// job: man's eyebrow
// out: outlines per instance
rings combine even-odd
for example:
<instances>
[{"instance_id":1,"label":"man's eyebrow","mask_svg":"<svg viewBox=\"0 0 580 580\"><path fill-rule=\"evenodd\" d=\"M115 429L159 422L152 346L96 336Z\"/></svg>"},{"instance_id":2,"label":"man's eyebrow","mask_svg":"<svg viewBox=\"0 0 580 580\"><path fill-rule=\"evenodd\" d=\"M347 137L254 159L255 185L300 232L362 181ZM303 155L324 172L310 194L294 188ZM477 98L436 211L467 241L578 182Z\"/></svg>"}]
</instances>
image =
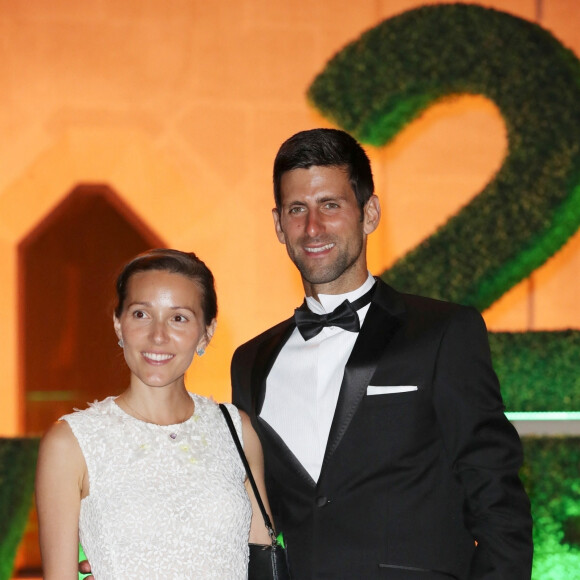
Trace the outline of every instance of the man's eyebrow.
<instances>
[{"instance_id":1,"label":"man's eyebrow","mask_svg":"<svg viewBox=\"0 0 580 580\"><path fill-rule=\"evenodd\" d=\"M324 203L330 201L344 201L348 197L342 194L322 194L321 196L315 199L315 203L319 204ZM300 200L294 200L286 202L285 206L302 205L307 205L306 201Z\"/></svg>"},{"instance_id":2,"label":"man's eyebrow","mask_svg":"<svg viewBox=\"0 0 580 580\"><path fill-rule=\"evenodd\" d=\"M330 201L341 201L347 198L346 197L346 196L339 194L334 194L332 195L328 194L322 196L316 200L318 203L322 203Z\"/></svg>"}]
</instances>

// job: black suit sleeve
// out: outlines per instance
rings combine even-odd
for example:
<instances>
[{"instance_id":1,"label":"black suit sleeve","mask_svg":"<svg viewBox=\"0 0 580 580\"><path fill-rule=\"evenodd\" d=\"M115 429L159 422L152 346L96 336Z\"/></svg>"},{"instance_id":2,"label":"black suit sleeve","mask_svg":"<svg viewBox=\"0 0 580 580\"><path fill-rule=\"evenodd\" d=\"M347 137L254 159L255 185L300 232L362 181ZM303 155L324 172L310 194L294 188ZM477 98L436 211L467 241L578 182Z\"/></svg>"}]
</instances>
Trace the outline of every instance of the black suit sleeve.
<instances>
[{"instance_id":1,"label":"black suit sleeve","mask_svg":"<svg viewBox=\"0 0 580 580\"><path fill-rule=\"evenodd\" d=\"M439 346L434 381L434 404L451 467L465 490L467 507L466 522L478 544L470 576L472 580L490 580L494 579L529 580L531 573L532 551L532 525L529 500L517 475L523 459L521 444L515 429L506 418L498 381L492 367L486 328L482 318L474 308L460 308L451 318Z\"/></svg>"},{"instance_id":2,"label":"black suit sleeve","mask_svg":"<svg viewBox=\"0 0 580 580\"><path fill-rule=\"evenodd\" d=\"M253 410L251 407L251 391L248 377L244 380L244 375L247 374L247 365L244 363L245 359L241 347L236 350L232 359L230 371L231 372L232 394L232 403L253 417Z\"/></svg>"}]
</instances>

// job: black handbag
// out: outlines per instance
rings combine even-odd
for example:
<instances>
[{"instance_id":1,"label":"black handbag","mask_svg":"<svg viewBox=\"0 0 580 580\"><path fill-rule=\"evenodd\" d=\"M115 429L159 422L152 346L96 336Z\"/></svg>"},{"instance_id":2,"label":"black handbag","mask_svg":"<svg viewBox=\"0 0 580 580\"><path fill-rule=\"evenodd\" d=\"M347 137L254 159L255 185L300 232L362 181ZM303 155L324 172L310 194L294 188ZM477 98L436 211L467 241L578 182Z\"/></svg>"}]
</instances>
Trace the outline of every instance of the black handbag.
<instances>
[{"instance_id":1,"label":"black handbag","mask_svg":"<svg viewBox=\"0 0 580 580\"><path fill-rule=\"evenodd\" d=\"M249 543L249 557L248 580L291 580L285 548L278 542L270 519L266 511L238 436L226 405L220 404L219 406L224 416L245 469L256 499L260 509L271 540L271 544L257 544Z\"/></svg>"}]
</instances>

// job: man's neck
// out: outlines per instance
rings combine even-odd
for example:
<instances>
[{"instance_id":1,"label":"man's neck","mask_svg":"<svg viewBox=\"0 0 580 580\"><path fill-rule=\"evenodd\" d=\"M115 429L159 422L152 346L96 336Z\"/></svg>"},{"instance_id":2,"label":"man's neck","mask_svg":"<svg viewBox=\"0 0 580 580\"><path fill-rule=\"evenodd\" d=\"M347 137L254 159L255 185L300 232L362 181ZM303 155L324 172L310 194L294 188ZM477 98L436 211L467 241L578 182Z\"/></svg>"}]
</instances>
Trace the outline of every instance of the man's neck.
<instances>
[{"instance_id":1,"label":"man's neck","mask_svg":"<svg viewBox=\"0 0 580 580\"><path fill-rule=\"evenodd\" d=\"M367 281L369 274L368 270L365 269L364 274L348 281L335 280L326 284L311 284L303 279L304 292L306 297L311 297L320 302L319 297L320 294L327 295L340 295L352 292L359 288Z\"/></svg>"}]
</instances>

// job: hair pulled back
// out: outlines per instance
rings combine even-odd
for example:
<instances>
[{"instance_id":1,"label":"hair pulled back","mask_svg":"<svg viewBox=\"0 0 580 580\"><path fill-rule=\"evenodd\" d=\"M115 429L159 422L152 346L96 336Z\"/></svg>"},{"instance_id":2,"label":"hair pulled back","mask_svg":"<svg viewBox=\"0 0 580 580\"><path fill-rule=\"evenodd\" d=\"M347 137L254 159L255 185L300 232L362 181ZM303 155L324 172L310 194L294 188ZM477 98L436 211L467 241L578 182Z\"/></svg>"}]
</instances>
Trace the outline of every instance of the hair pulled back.
<instances>
[{"instance_id":1,"label":"hair pulled back","mask_svg":"<svg viewBox=\"0 0 580 580\"><path fill-rule=\"evenodd\" d=\"M116 283L117 303L113 314L119 319L123 312L127 295L128 282L134 274L142 272L159 271L180 274L190 279L196 283L201 291L204 323L207 327L217 315L217 298L213 274L202 260L193 252L183 252L178 250L161 248L150 250L138 255L125 265L118 276Z\"/></svg>"}]
</instances>

